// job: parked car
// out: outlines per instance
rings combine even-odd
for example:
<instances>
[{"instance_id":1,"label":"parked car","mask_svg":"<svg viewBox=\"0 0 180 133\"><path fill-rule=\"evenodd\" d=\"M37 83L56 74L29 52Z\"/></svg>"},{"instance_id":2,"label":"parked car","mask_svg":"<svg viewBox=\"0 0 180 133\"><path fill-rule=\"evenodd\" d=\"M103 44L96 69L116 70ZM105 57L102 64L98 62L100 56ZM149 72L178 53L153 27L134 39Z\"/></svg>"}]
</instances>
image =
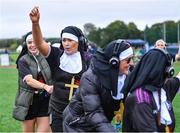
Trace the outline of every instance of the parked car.
<instances>
[{"instance_id":1,"label":"parked car","mask_svg":"<svg viewBox=\"0 0 180 133\"><path fill-rule=\"evenodd\" d=\"M170 54L176 55L178 53L179 47L178 45L168 45L167 44L166 49ZM154 46L150 46L149 49L149 50L154 48Z\"/></svg>"},{"instance_id":2,"label":"parked car","mask_svg":"<svg viewBox=\"0 0 180 133\"><path fill-rule=\"evenodd\" d=\"M171 54L176 55L178 53L179 47L178 45L170 45L166 46L167 51Z\"/></svg>"}]
</instances>

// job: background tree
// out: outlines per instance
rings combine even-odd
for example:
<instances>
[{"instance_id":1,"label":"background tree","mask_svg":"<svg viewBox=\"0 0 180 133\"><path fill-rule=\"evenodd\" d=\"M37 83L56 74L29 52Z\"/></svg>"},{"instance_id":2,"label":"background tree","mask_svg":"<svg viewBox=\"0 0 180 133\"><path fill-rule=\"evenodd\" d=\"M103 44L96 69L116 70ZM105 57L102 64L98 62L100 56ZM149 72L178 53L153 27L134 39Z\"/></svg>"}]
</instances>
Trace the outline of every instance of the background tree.
<instances>
[{"instance_id":1,"label":"background tree","mask_svg":"<svg viewBox=\"0 0 180 133\"><path fill-rule=\"evenodd\" d=\"M177 23L176 23L173 21L166 21L164 22L166 25L166 42L169 43L173 43L177 42Z\"/></svg>"},{"instance_id":2,"label":"background tree","mask_svg":"<svg viewBox=\"0 0 180 133\"><path fill-rule=\"evenodd\" d=\"M100 28L96 30L95 28L89 32L88 36L87 36L89 40L93 41L94 42L99 46L102 47L109 43L110 42L117 39L130 39L143 38L143 32L139 30L138 30L137 26L133 23L132 22L128 24L128 27L123 21L117 20L111 23L106 27L101 29L102 28Z\"/></svg>"},{"instance_id":3,"label":"background tree","mask_svg":"<svg viewBox=\"0 0 180 133\"><path fill-rule=\"evenodd\" d=\"M162 23L158 23L153 25L148 29L146 29L146 33L147 41L152 44L153 43L157 40L163 38L163 34Z\"/></svg>"},{"instance_id":4,"label":"background tree","mask_svg":"<svg viewBox=\"0 0 180 133\"><path fill-rule=\"evenodd\" d=\"M90 23L85 23L87 24L84 24L83 28L85 29L83 31L86 36L90 34L89 33L97 30L96 26L94 24Z\"/></svg>"},{"instance_id":5,"label":"background tree","mask_svg":"<svg viewBox=\"0 0 180 133\"><path fill-rule=\"evenodd\" d=\"M154 44L156 40L161 39L167 38L166 39L165 41L168 43L177 43L177 23L176 23L173 21L164 21L166 22L158 23L157 23L153 25L149 28L147 28L145 29L146 33L146 36L147 40L150 44ZM165 24L165 29L164 27ZM165 38L164 36L165 34Z\"/></svg>"},{"instance_id":6,"label":"background tree","mask_svg":"<svg viewBox=\"0 0 180 133\"><path fill-rule=\"evenodd\" d=\"M138 29L136 25L132 22L131 22L127 25L128 29L128 35L129 33L128 38L129 39L134 39L139 38L143 39L143 32Z\"/></svg>"},{"instance_id":7,"label":"background tree","mask_svg":"<svg viewBox=\"0 0 180 133\"><path fill-rule=\"evenodd\" d=\"M144 40L147 41L147 33L149 30L149 28L147 24L143 32Z\"/></svg>"},{"instance_id":8,"label":"background tree","mask_svg":"<svg viewBox=\"0 0 180 133\"><path fill-rule=\"evenodd\" d=\"M156 23L149 27L147 25L143 31L139 30L134 22L130 22L130 23L126 25L123 21L119 20L117 20L110 23L110 24L103 28L97 27L92 23L88 23L84 24L84 28L83 30L87 38L91 41L95 43L99 46L102 47L110 42L110 41L118 39L145 39L143 40L150 42L148 43L152 45L154 44L156 40L165 38L164 37L164 30L163 25L165 25L166 33L166 42L169 43L177 43L178 41L177 33L178 31L178 23L179 23L180 26L180 20L177 21L177 22L173 21L170 20L159 23ZM0 48L11 48L13 51L18 45L22 44L21 38L14 38L10 39L0 39ZM48 39L47 37L47 41L52 42L59 42L58 38L53 37L49 37Z\"/></svg>"},{"instance_id":9,"label":"background tree","mask_svg":"<svg viewBox=\"0 0 180 133\"><path fill-rule=\"evenodd\" d=\"M126 24L122 21L116 20L118 21L115 21L111 23L105 28L100 31L100 40L101 40L100 44L96 44L99 45L101 47L105 46L105 45L114 40L119 39L123 39L128 37L128 29Z\"/></svg>"}]
</instances>

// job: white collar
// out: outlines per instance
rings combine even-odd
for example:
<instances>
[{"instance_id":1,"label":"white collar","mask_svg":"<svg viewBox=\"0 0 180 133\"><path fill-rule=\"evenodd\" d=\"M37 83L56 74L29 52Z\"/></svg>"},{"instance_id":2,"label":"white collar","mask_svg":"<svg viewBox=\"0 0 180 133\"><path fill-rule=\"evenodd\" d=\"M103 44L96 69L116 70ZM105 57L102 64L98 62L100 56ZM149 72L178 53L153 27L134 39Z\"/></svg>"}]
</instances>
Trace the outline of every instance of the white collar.
<instances>
[{"instance_id":1,"label":"white collar","mask_svg":"<svg viewBox=\"0 0 180 133\"><path fill-rule=\"evenodd\" d=\"M59 67L64 71L75 74L79 73L82 69L82 61L81 56L79 51L73 54L69 55L64 52L62 56L60 58L60 65Z\"/></svg>"},{"instance_id":2,"label":"white collar","mask_svg":"<svg viewBox=\"0 0 180 133\"><path fill-rule=\"evenodd\" d=\"M165 90L161 88L161 116L160 120L162 124L168 125L172 123L172 120L169 113L168 109L169 103L167 101L166 91ZM153 92L153 96L155 100L158 110L160 109L159 100L158 93L159 92L155 91Z\"/></svg>"},{"instance_id":3,"label":"white collar","mask_svg":"<svg viewBox=\"0 0 180 133\"><path fill-rule=\"evenodd\" d=\"M112 99L119 100L124 98L124 94L122 92L121 94L122 87L123 89L125 78L126 80L126 75L125 74L123 75L119 76L121 75L118 76L118 81L117 92L117 96L111 96L114 98Z\"/></svg>"}]
</instances>

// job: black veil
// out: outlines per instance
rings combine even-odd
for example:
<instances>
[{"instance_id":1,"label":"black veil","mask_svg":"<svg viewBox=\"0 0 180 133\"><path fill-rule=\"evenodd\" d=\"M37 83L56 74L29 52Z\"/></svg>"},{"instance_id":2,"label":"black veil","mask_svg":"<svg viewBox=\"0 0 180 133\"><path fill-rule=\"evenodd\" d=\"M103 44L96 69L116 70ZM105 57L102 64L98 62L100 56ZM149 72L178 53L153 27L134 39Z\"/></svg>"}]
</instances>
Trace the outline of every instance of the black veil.
<instances>
[{"instance_id":1,"label":"black veil","mask_svg":"<svg viewBox=\"0 0 180 133\"><path fill-rule=\"evenodd\" d=\"M97 51L94 55L91 61L91 66L93 71L97 74L100 81L102 85L106 88L111 90L114 97L115 96L117 95L117 85L118 81L119 67L115 67L110 64L109 61L113 55L113 50L117 43L117 40L109 43L105 48L98 50ZM123 51L129 48L130 46L129 42L123 41L120 43L118 42L119 44L117 45L121 45L117 53L118 58L119 56L119 54Z\"/></svg>"},{"instance_id":2,"label":"black veil","mask_svg":"<svg viewBox=\"0 0 180 133\"><path fill-rule=\"evenodd\" d=\"M131 73L129 75L125 81L125 83L122 89L122 93L124 93L126 99L128 92L132 92L135 88L146 86L146 90L147 89L150 91L154 91L154 89L158 88L162 88L165 80L166 78L165 70L168 65L169 67L168 59L164 53L162 52L165 52L160 50L154 49L152 49L143 56L139 62L135 67Z\"/></svg>"}]
</instances>

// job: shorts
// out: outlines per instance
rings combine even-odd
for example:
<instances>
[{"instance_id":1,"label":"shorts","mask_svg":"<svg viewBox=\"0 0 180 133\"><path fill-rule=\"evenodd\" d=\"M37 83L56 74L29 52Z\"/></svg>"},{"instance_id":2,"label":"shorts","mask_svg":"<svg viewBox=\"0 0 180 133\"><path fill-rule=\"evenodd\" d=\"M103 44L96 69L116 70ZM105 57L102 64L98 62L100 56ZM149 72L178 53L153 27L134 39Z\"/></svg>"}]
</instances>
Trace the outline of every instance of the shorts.
<instances>
[{"instance_id":1,"label":"shorts","mask_svg":"<svg viewBox=\"0 0 180 133\"><path fill-rule=\"evenodd\" d=\"M32 105L30 105L27 116L26 116L25 120L29 120L33 119L37 117L42 117L49 116L48 111L49 103L50 95L46 93L48 92L44 91L41 93L37 93L39 94L34 93Z\"/></svg>"}]
</instances>

